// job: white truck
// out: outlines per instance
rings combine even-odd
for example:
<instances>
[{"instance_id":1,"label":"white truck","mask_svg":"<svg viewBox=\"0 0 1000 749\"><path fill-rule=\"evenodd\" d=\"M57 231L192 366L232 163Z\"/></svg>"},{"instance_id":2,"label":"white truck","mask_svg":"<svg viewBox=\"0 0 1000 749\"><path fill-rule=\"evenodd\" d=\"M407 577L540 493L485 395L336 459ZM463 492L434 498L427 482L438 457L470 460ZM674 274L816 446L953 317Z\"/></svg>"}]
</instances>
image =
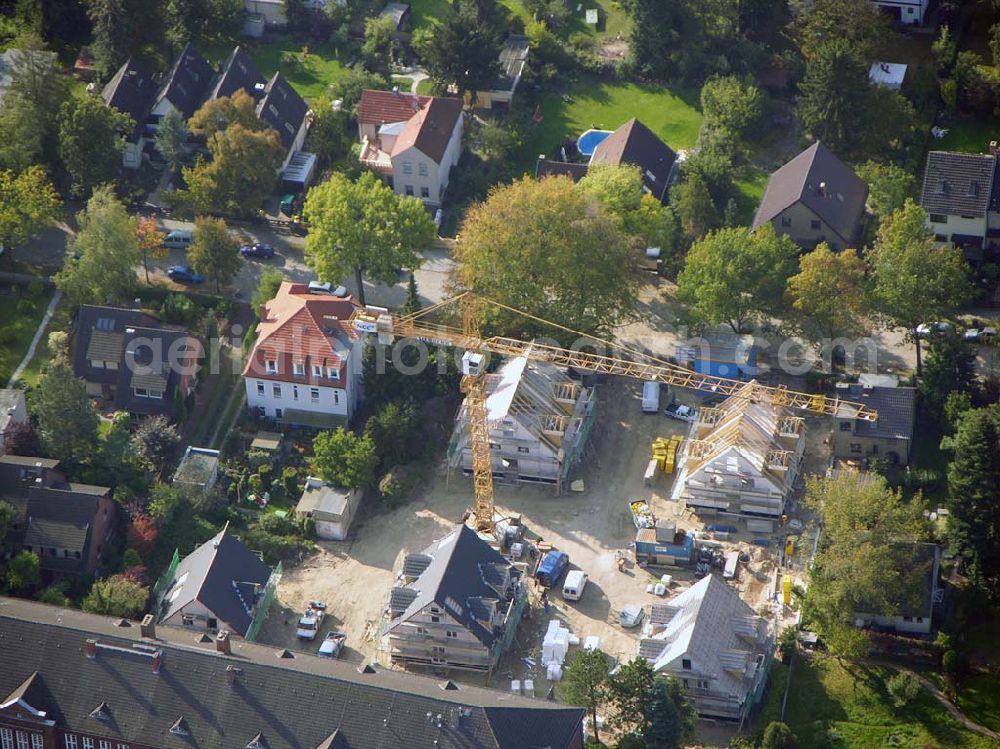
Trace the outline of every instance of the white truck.
<instances>
[{"instance_id":1,"label":"white truck","mask_svg":"<svg viewBox=\"0 0 1000 749\"><path fill-rule=\"evenodd\" d=\"M316 637L322 625L325 615L325 606L315 606L316 602L311 602L298 622L296 634L299 639L309 641L313 641Z\"/></svg>"},{"instance_id":2,"label":"white truck","mask_svg":"<svg viewBox=\"0 0 1000 749\"><path fill-rule=\"evenodd\" d=\"M664 410L665 415L671 418L691 423L696 421L698 417L698 413L697 409L688 406L682 405L676 401L672 401Z\"/></svg>"}]
</instances>

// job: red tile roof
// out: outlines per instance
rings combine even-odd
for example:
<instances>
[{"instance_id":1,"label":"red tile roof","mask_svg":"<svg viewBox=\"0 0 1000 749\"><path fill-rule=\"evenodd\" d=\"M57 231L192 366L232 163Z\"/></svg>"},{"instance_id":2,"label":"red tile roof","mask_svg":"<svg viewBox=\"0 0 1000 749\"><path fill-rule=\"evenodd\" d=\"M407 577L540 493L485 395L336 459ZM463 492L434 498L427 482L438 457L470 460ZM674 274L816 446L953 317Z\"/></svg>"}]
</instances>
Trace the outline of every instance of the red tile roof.
<instances>
[{"instance_id":1,"label":"red tile roof","mask_svg":"<svg viewBox=\"0 0 1000 749\"><path fill-rule=\"evenodd\" d=\"M358 123L363 124L372 124L379 126L384 124L407 121L430 101L432 97L414 95L409 93L366 89L362 91L358 114Z\"/></svg>"},{"instance_id":2,"label":"red tile roof","mask_svg":"<svg viewBox=\"0 0 1000 749\"><path fill-rule=\"evenodd\" d=\"M442 160L462 112L462 102L456 98L433 97L418 113L411 117L396 140L391 154L395 156L413 146L439 164Z\"/></svg>"},{"instance_id":3,"label":"red tile roof","mask_svg":"<svg viewBox=\"0 0 1000 749\"><path fill-rule=\"evenodd\" d=\"M257 328L258 337L243 374L262 379L346 388L346 358L340 355L350 349L359 336L350 325L349 320L355 309L361 307L352 297L340 298L324 294L310 293L307 285L287 282L282 283L275 298L265 304L262 310L261 321ZM340 373L339 381L313 377L313 365L323 366L324 376L328 367L337 368ZM305 376L294 376L294 363L304 363ZM277 374L267 373L266 361L277 361Z\"/></svg>"}]
</instances>

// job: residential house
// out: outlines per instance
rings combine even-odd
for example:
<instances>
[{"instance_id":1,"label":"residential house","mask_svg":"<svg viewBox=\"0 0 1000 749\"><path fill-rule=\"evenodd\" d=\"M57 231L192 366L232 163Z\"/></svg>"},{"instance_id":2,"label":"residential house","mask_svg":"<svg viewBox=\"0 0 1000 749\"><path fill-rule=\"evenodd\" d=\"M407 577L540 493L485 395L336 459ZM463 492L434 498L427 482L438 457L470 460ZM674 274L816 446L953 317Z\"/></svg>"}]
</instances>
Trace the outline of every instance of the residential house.
<instances>
[{"instance_id":1,"label":"residential house","mask_svg":"<svg viewBox=\"0 0 1000 749\"><path fill-rule=\"evenodd\" d=\"M428 206L440 207L448 184L451 170L458 162L461 155L464 122L461 101L455 98L418 96L394 90L390 91L363 90L359 106L358 123L361 144L360 159L363 164L382 176L399 195L418 197Z\"/></svg>"},{"instance_id":2,"label":"residential house","mask_svg":"<svg viewBox=\"0 0 1000 749\"><path fill-rule=\"evenodd\" d=\"M740 598L739 592L714 574L710 574L667 602L653 605L650 619L654 633L640 641L638 654L649 662L655 672L676 677L683 684L697 713L703 717L743 721L762 697L773 657L774 639L768 623Z\"/></svg>"},{"instance_id":3,"label":"residential house","mask_svg":"<svg viewBox=\"0 0 1000 749\"><path fill-rule=\"evenodd\" d=\"M74 374L86 382L88 395L104 400L109 407L138 415L158 415L173 416L176 402L186 400L194 391L198 366L203 350L201 342L186 331L166 328L155 318L139 310L89 305L81 305L74 328L71 346Z\"/></svg>"},{"instance_id":4,"label":"residential house","mask_svg":"<svg viewBox=\"0 0 1000 749\"><path fill-rule=\"evenodd\" d=\"M200 749L383 749L389 745L414 749L469 749L583 748L583 709L552 701L535 700L498 691L311 655L248 642L239 643L238 654L227 635L194 637L189 630L112 618L20 599L0 598L0 745L9 749L180 749L191 746Z\"/></svg>"},{"instance_id":5,"label":"residential house","mask_svg":"<svg viewBox=\"0 0 1000 749\"><path fill-rule=\"evenodd\" d=\"M311 120L311 112L303 99L278 71L267 83L257 108L258 117L277 132L286 152L280 171L286 168L294 155L302 149Z\"/></svg>"},{"instance_id":6,"label":"residential house","mask_svg":"<svg viewBox=\"0 0 1000 749\"><path fill-rule=\"evenodd\" d=\"M281 574L280 564L274 571L230 532L227 524L221 532L179 561L175 552L174 560L157 585L155 592L157 596L155 612L159 623L211 631L226 630L252 641L265 616Z\"/></svg>"},{"instance_id":7,"label":"residential house","mask_svg":"<svg viewBox=\"0 0 1000 749\"><path fill-rule=\"evenodd\" d=\"M266 85L266 79L243 47L237 45L224 63L220 72L209 90L207 98L209 101L224 97L229 97L241 90L258 100L263 96Z\"/></svg>"},{"instance_id":8,"label":"residential house","mask_svg":"<svg viewBox=\"0 0 1000 749\"><path fill-rule=\"evenodd\" d=\"M979 264L989 252L995 254L1000 245L1000 172L997 168L996 146L991 142L989 154L974 154L938 151L929 151L925 167L920 203L927 214L927 225L939 243L951 243L962 249L968 261Z\"/></svg>"},{"instance_id":9,"label":"residential house","mask_svg":"<svg viewBox=\"0 0 1000 749\"><path fill-rule=\"evenodd\" d=\"M832 250L837 251L856 246L864 225L868 186L845 164L820 142L817 142L771 174L752 225L755 230L767 223L771 224L779 235L789 236L803 249L811 249L821 242L826 242Z\"/></svg>"},{"instance_id":10,"label":"residential house","mask_svg":"<svg viewBox=\"0 0 1000 749\"><path fill-rule=\"evenodd\" d=\"M26 403L24 390L12 389L0 389L0 456L6 451L4 446L6 435L15 425L26 421L28 417L26 409Z\"/></svg>"},{"instance_id":11,"label":"residential house","mask_svg":"<svg viewBox=\"0 0 1000 749\"><path fill-rule=\"evenodd\" d=\"M148 75L131 56L122 65L104 87L101 94L105 105L129 116L134 124L125 134L125 145L122 156L122 165L127 168L137 169L141 166L143 153L147 139L146 122L158 88L152 76Z\"/></svg>"},{"instance_id":12,"label":"residential house","mask_svg":"<svg viewBox=\"0 0 1000 749\"><path fill-rule=\"evenodd\" d=\"M589 166L587 163L570 162L544 158L544 154L539 156L536 162L535 175L536 179L540 179L548 176L564 176L569 178L575 183L580 181L587 174Z\"/></svg>"},{"instance_id":13,"label":"residential house","mask_svg":"<svg viewBox=\"0 0 1000 749\"><path fill-rule=\"evenodd\" d=\"M363 491L355 488L349 489L340 488L318 478L307 477L304 489L295 511L297 516L313 518L316 535L320 539L342 541L346 539L355 514L363 497Z\"/></svg>"},{"instance_id":14,"label":"residential house","mask_svg":"<svg viewBox=\"0 0 1000 749\"><path fill-rule=\"evenodd\" d=\"M506 110L511 104L516 90L525 69L529 55L529 41L526 36L509 34L500 53L500 71L497 79L488 90L477 91L475 95L475 102L477 107L487 109Z\"/></svg>"},{"instance_id":15,"label":"residential house","mask_svg":"<svg viewBox=\"0 0 1000 749\"><path fill-rule=\"evenodd\" d=\"M152 107L151 115L157 121L172 109L180 113L186 122L203 103L215 74L213 68L195 48L191 43L187 43L174 62L158 92Z\"/></svg>"},{"instance_id":16,"label":"residential house","mask_svg":"<svg viewBox=\"0 0 1000 749\"><path fill-rule=\"evenodd\" d=\"M878 413L878 419L874 421L857 418L853 408L842 405L834 417L833 452L835 458L847 460L887 457L893 465L908 466L913 441L916 403L916 391L911 387L869 385L860 383L837 383L837 395L850 402L861 403Z\"/></svg>"},{"instance_id":17,"label":"residential house","mask_svg":"<svg viewBox=\"0 0 1000 749\"><path fill-rule=\"evenodd\" d=\"M943 589L940 583L940 566L941 552L936 543L901 542L889 545L885 552L883 563L899 573L902 587L899 593L899 600L890 601L891 610L875 613L863 610L855 613L855 623L860 626L893 631L900 634L917 635L929 635L932 631L934 608L943 601Z\"/></svg>"},{"instance_id":18,"label":"residential house","mask_svg":"<svg viewBox=\"0 0 1000 749\"><path fill-rule=\"evenodd\" d=\"M905 25L922 25L930 0L873 0L876 6L885 13L893 20Z\"/></svg>"},{"instance_id":19,"label":"residential house","mask_svg":"<svg viewBox=\"0 0 1000 749\"><path fill-rule=\"evenodd\" d=\"M483 671L491 671L515 634L527 597L522 572L501 555L468 526L463 525L418 554L409 554L404 558L400 575L402 584L391 589L388 606L389 617L388 634L392 662L399 665Z\"/></svg>"},{"instance_id":20,"label":"residential house","mask_svg":"<svg viewBox=\"0 0 1000 749\"><path fill-rule=\"evenodd\" d=\"M330 428L352 422L360 400L363 342L350 324L351 317L359 305L352 297L312 292L306 284L282 282L275 298L266 303L261 311L256 340L243 373L247 395L248 407L264 417L283 423L320 428Z\"/></svg>"},{"instance_id":21,"label":"residential house","mask_svg":"<svg viewBox=\"0 0 1000 749\"><path fill-rule=\"evenodd\" d=\"M117 525L117 504L112 500L110 488L66 481L66 477L58 469L58 461L43 458L7 455L0 457L0 498L15 507L14 548L32 551L39 555L41 571L46 579L67 575L94 574L100 570L102 553L111 540Z\"/></svg>"},{"instance_id":22,"label":"residential house","mask_svg":"<svg viewBox=\"0 0 1000 749\"><path fill-rule=\"evenodd\" d=\"M172 484L178 486L197 491L206 491L211 489L217 481L220 464L220 451L212 449L188 446L179 462L173 477Z\"/></svg>"},{"instance_id":23,"label":"residential house","mask_svg":"<svg viewBox=\"0 0 1000 749\"><path fill-rule=\"evenodd\" d=\"M287 26L287 17L285 5L285 0L244 0L244 8L249 16L258 16L262 19L264 27L273 28L281 28Z\"/></svg>"},{"instance_id":24,"label":"residential house","mask_svg":"<svg viewBox=\"0 0 1000 749\"><path fill-rule=\"evenodd\" d=\"M549 483L560 487L573 467L581 458L595 418L596 400L594 390L572 379L562 370L551 364L530 361L524 356L507 361L495 374L486 375L486 406L489 425L494 477L502 481ZM460 468L467 476L472 474L472 454L467 401L459 411L448 453L450 466Z\"/></svg>"},{"instance_id":25,"label":"residential house","mask_svg":"<svg viewBox=\"0 0 1000 749\"><path fill-rule=\"evenodd\" d=\"M596 146L589 163L590 167L602 165L621 165L626 164L639 167L643 178L643 189L662 202L666 201L673 170L677 160L677 154L646 126L635 117L620 126Z\"/></svg>"},{"instance_id":26,"label":"residential house","mask_svg":"<svg viewBox=\"0 0 1000 749\"><path fill-rule=\"evenodd\" d=\"M715 408L702 407L687 439L683 444L678 476L674 483L673 498L698 513L719 513L761 518L779 518L792 491L800 466L804 449L804 423L803 418L792 416L757 392L757 382L752 380Z\"/></svg>"}]
</instances>

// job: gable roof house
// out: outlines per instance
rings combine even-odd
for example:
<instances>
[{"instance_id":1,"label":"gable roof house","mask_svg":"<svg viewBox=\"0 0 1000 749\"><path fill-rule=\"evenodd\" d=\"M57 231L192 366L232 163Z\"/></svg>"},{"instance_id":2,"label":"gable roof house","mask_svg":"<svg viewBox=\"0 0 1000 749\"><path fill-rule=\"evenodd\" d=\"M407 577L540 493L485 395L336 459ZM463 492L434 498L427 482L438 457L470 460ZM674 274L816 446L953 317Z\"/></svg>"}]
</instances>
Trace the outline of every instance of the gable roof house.
<instances>
[{"instance_id":1,"label":"gable roof house","mask_svg":"<svg viewBox=\"0 0 1000 749\"><path fill-rule=\"evenodd\" d=\"M232 644L227 636L196 638L189 630L100 616L19 599L0 599L0 738L35 749L120 746L147 749L234 749L384 749L397 746L414 749L579 749L583 747L583 709L549 701L535 700L499 691L286 651L278 658L273 647L247 642Z\"/></svg>"},{"instance_id":2,"label":"gable roof house","mask_svg":"<svg viewBox=\"0 0 1000 749\"><path fill-rule=\"evenodd\" d=\"M346 540L351 523L363 496L362 490L357 488L345 489L326 482L321 479L309 476L306 480L303 492L297 505L295 511L298 516L311 517L315 524L315 531L318 538L326 540Z\"/></svg>"},{"instance_id":3,"label":"gable roof house","mask_svg":"<svg viewBox=\"0 0 1000 749\"><path fill-rule=\"evenodd\" d=\"M837 383L837 393L848 401L865 404L878 413L879 417L875 422L857 418L855 409L843 406L834 416L833 452L835 459L858 460L865 458L887 457L893 464L903 466L908 465L914 434L916 391L913 387L879 386L858 383Z\"/></svg>"},{"instance_id":4,"label":"gable roof house","mask_svg":"<svg viewBox=\"0 0 1000 749\"><path fill-rule=\"evenodd\" d=\"M157 319L139 310L89 305L80 305L71 343L74 374L86 382L88 395L108 401L115 409L139 415L173 415L175 400L188 398L194 389L198 364L202 351L201 341L185 331L162 327Z\"/></svg>"},{"instance_id":5,"label":"gable roof house","mask_svg":"<svg viewBox=\"0 0 1000 749\"><path fill-rule=\"evenodd\" d=\"M275 72L264 88L263 96L257 106L258 118L275 130L286 150L286 155L281 167L281 171L286 168L295 153L301 151L311 120L311 111L303 99L279 72Z\"/></svg>"},{"instance_id":6,"label":"gable roof house","mask_svg":"<svg viewBox=\"0 0 1000 749\"><path fill-rule=\"evenodd\" d=\"M997 168L997 154L973 154L938 151L930 151L927 156L920 200L920 204L927 213L927 225L939 243L950 243L962 248L966 258L972 262L982 261L984 249L994 249L1000 242L1000 172Z\"/></svg>"},{"instance_id":7,"label":"gable roof house","mask_svg":"<svg viewBox=\"0 0 1000 749\"><path fill-rule=\"evenodd\" d=\"M178 562L176 557L157 585L157 622L212 631L225 629L249 640L253 639L267 613L273 590L281 576L280 564L273 572L259 557L228 531L228 523L221 532Z\"/></svg>"},{"instance_id":8,"label":"gable roof house","mask_svg":"<svg viewBox=\"0 0 1000 749\"><path fill-rule=\"evenodd\" d=\"M889 16L892 20L905 25L922 25L930 0L872 0L877 7Z\"/></svg>"},{"instance_id":9,"label":"gable roof house","mask_svg":"<svg viewBox=\"0 0 1000 749\"><path fill-rule=\"evenodd\" d=\"M392 663L402 665L429 666L439 669L491 670L512 640L527 598L521 572L470 528L464 524L420 553L406 555L400 573L403 584L391 589L388 605L390 619L388 631Z\"/></svg>"},{"instance_id":10,"label":"gable roof house","mask_svg":"<svg viewBox=\"0 0 1000 749\"><path fill-rule=\"evenodd\" d=\"M811 249L821 242L826 242L834 252L855 246L864 224L868 187L853 171L818 141L771 174L752 225L754 230L769 222L778 234L789 236L803 249Z\"/></svg>"},{"instance_id":11,"label":"gable roof house","mask_svg":"<svg viewBox=\"0 0 1000 749\"><path fill-rule=\"evenodd\" d=\"M457 164L461 155L464 120L461 101L455 98L419 96L398 91L376 91L367 89L362 92L358 116L359 138L361 142L360 162L382 176L399 195L418 197L429 207L440 206L449 181L451 168Z\"/></svg>"},{"instance_id":12,"label":"gable roof house","mask_svg":"<svg viewBox=\"0 0 1000 749\"><path fill-rule=\"evenodd\" d=\"M547 483L561 486L572 468L581 458L595 418L596 400L593 388L585 387L554 365L529 361L523 356L508 361L494 374L486 375L486 404L494 476L501 481ZM467 400L458 413L448 453L450 467L459 467L467 476L472 474L472 456Z\"/></svg>"},{"instance_id":13,"label":"gable roof house","mask_svg":"<svg viewBox=\"0 0 1000 749\"><path fill-rule=\"evenodd\" d=\"M133 58L129 57L104 87L101 94L105 105L131 117L134 124L132 128L126 135L122 159L122 165L127 168L136 169L141 165L142 156L146 141L146 123L158 88L153 78L143 70Z\"/></svg>"},{"instance_id":14,"label":"gable roof house","mask_svg":"<svg viewBox=\"0 0 1000 749\"><path fill-rule=\"evenodd\" d=\"M160 119L171 109L178 111L186 121L194 114L203 102L214 77L214 70L191 43L187 43L174 62L157 95L151 113L154 118Z\"/></svg>"},{"instance_id":15,"label":"gable roof house","mask_svg":"<svg viewBox=\"0 0 1000 749\"><path fill-rule=\"evenodd\" d=\"M714 574L710 574L664 604L654 604L650 619L656 633L641 639L638 654L649 662L657 673L669 674L679 679L686 689L698 714L705 717L744 720L762 696L773 657L774 641L768 623L740 598L739 593Z\"/></svg>"},{"instance_id":16,"label":"gable roof house","mask_svg":"<svg viewBox=\"0 0 1000 749\"><path fill-rule=\"evenodd\" d=\"M363 347L364 342L350 324L350 318L359 305L352 297L312 292L306 284L282 282L275 297L263 306L257 331L257 338L243 373L246 389L248 407L263 416L279 422L315 428L330 428L348 423L353 419L360 397Z\"/></svg>"},{"instance_id":17,"label":"gable roof house","mask_svg":"<svg viewBox=\"0 0 1000 749\"><path fill-rule=\"evenodd\" d=\"M689 439L685 441L679 461L681 467L674 484L673 499L684 501L688 508L698 511L717 512L762 518L778 518L783 513L785 502L793 489L804 451L804 421L756 394L757 382L752 380L716 407L700 409L697 422L692 425Z\"/></svg>"},{"instance_id":18,"label":"gable roof house","mask_svg":"<svg viewBox=\"0 0 1000 749\"><path fill-rule=\"evenodd\" d=\"M590 167L597 165L618 165L627 164L639 167L642 172L644 189L662 202L667 199L667 192L673 168L677 158L676 153L639 120L633 117L614 131L595 148L589 163Z\"/></svg>"},{"instance_id":19,"label":"gable roof house","mask_svg":"<svg viewBox=\"0 0 1000 749\"><path fill-rule=\"evenodd\" d=\"M940 583L940 571L941 551L937 544L931 543L901 541L888 545L883 562L902 576L902 585L898 600L890 601L893 610L874 614L862 605L862 611L855 612L855 625L913 635L929 635L932 631L934 608L943 601L943 589Z\"/></svg>"},{"instance_id":20,"label":"gable roof house","mask_svg":"<svg viewBox=\"0 0 1000 749\"><path fill-rule=\"evenodd\" d=\"M251 58L241 46L237 45L227 59L208 93L207 100L213 100L224 97L230 97L238 91L242 90L257 99L262 97L266 85L265 78Z\"/></svg>"}]
</instances>

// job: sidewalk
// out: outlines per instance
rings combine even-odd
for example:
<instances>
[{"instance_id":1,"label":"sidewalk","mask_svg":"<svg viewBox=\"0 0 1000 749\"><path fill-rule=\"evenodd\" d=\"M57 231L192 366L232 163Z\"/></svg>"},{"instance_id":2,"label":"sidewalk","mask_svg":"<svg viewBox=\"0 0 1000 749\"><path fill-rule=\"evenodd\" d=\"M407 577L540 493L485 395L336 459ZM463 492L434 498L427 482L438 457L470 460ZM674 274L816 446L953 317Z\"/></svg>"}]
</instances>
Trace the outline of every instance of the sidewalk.
<instances>
[{"instance_id":1,"label":"sidewalk","mask_svg":"<svg viewBox=\"0 0 1000 749\"><path fill-rule=\"evenodd\" d=\"M35 355L40 340L44 332L54 313L56 307L61 300L63 295L61 290L56 290L36 331L24 357L13 373L7 385L8 389L14 386Z\"/></svg>"}]
</instances>

